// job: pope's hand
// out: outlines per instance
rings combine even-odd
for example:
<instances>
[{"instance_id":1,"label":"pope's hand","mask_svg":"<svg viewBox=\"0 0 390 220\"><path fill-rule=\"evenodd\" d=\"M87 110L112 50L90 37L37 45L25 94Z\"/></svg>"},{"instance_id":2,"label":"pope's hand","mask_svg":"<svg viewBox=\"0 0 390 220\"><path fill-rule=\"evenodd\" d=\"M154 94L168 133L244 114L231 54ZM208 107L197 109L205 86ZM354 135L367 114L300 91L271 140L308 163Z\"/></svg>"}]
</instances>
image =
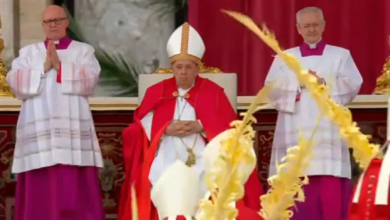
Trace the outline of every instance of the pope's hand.
<instances>
[{"instance_id":1,"label":"pope's hand","mask_svg":"<svg viewBox=\"0 0 390 220\"><path fill-rule=\"evenodd\" d=\"M196 133L200 133L204 130L203 129L201 125L198 121L181 121L173 123L172 124L168 126L165 132L166 135L171 136L176 136L181 137L189 135Z\"/></svg>"},{"instance_id":2,"label":"pope's hand","mask_svg":"<svg viewBox=\"0 0 390 220\"><path fill-rule=\"evenodd\" d=\"M165 131L165 135L170 136L183 136L184 132L184 125L180 122L174 122L172 123L167 127Z\"/></svg>"},{"instance_id":3,"label":"pope's hand","mask_svg":"<svg viewBox=\"0 0 390 220\"><path fill-rule=\"evenodd\" d=\"M197 133L201 133L203 131L203 127L202 126L199 122L200 121L183 121L184 131L184 135L189 135Z\"/></svg>"}]
</instances>

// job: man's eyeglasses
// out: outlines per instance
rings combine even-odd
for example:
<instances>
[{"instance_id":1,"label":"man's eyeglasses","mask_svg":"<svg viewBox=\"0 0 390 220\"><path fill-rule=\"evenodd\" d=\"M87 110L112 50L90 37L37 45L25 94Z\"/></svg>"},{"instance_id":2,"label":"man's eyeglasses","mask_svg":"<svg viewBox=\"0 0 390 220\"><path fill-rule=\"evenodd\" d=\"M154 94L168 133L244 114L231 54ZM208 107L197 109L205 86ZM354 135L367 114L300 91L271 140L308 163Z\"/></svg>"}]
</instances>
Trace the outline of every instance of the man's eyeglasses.
<instances>
[{"instance_id":1,"label":"man's eyeglasses","mask_svg":"<svg viewBox=\"0 0 390 220\"><path fill-rule=\"evenodd\" d=\"M44 20L43 23L44 25L48 26L52 24L58 25L62 23L63 21L67 19L68 18L55 18L57 19L52 19Z\"/></svg>"}]
</instances>

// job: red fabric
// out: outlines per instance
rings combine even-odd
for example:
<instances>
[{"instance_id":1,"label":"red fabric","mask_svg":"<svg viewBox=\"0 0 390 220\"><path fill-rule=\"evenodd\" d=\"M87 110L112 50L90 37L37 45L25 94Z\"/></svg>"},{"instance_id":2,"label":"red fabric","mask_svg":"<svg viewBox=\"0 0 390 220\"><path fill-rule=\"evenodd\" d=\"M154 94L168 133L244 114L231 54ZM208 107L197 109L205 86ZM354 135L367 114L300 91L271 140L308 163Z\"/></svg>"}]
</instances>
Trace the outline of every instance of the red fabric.
<instances>
[{"instance_id":1,"label":"red fabric","mask_svg":"<svg viewBox=\"0 0 390 220\"><path fill-rule=\"evenodd\" d=\"M61 83L62 81L61 82L62 78L62 66L60 62L58 73L57 71L57 78L56 79L57 83Z\"/></svg>"},{"instance_id":2,"label":"red fabric","mask_svg":"<svg viewBox=\"0 0 390 220\"><path fill-rule=\"evenodd\" d=\"M176 220L189 220L191 219L186 219L186 217L181 215L179 216L178 217L177 215ZM168 220L168 217L167 217L162 220Z\"/></svg>"},{"instance_id":3,"label":"red fabric","mask_svg":"<svg viewBox=\"0 0 390 220\"><path fill-rule=\"evenodd\" d=\"M381 206L375 205L375 197L379 176L380 169L382 164L382 160L376 159L371 162L364 176L359 201L357 204L351 202L350 210L350 214L348 220L390 220L390 205L385 206ZM356 184L354 192L358 186ZM389 200L388 204L390 204L390 196ZM372 185L371 188L368 186Z\"/></svg>"},{"instance_id":4,"label":"red fabric","mask_svg":"<svg viewBox=\"0 0 390 220\"><path fill-rule=\"evenodd\" d=\"M238 216L237 214L236 220L264 220L256 211L246 207L243 203L244 202L238 202L237 201L236 206L238 210ZM185 218L185 216L178 216L177 215L176 220L189 220ZM168 220L168 217L167 217L163 219L166 220Z\"/></svg>"},{"instance_id":5,"label":"red fabric","mask_svg":"<svg viewBox=\"0 0 390 220\"><path fill-rule=\"evenodd\" d=\"M256 167L248 179L244 186L245 192L245 194L243 199L245 206L246 207L252 209L250 210L260 211L261 206L260 205L260 197L263 193L263 189L259 178L258 171Z\"/></svg>"},{"instance_id":6,"label":"red fabric","mask_svg":"<svg viewBox=\"0 0 390 220\"><path fill-rule=\"evenodd\" d=\"M176 102L176 98L173 94L177 92L177 88L174 77L154 85L148 89L141 104L134 113L134 123L123 131L123 153L125 162L126 176L125 182L123 185L119 211L119 220L131 220L131 201L130 188L132 184L135 184L139 213L139 220L149 220L157 217L157 213L150 200L151 185L148 178L150 168L158 148L159 141L165 130L173 118ZM237 115L228 100L222 88L209 80L197 77L195 85L188 93L189 97L187 99L190 105L194 107L198 118L201 122L208 139L209 140L230 127L230 122L236 119ZM154 110L150 147L147 140L145 132L141 125L140 121L150 110Z\"/></svg>"},{"instance_id":7,"label":"red fabric","mask_svg":"<svg viewBox=\"0 0 390 220\"><path fill-rule=\"evenodd\" d=\"M251 208L250 208L243 203L242 200L236 203L236 207L238 211L238 214L236 220L264 220L258 213L260 210L261 209L255 210ZM259 197L258 198L258 202L256 203L260 204Z\"/></svg>"},{"instance_id":8,"label":"red fabric","mask_svg":"<svg viewBox=\"0 0 390 220\"><path fill-rule=\"evenodd\" d=\"M237 214L236 220L263 220L263 218L257 213L260 211L260 207L259 209L253 209L253 205L252 203L252 208L248 207L248 202L247 205L244 199L243 199L236 201L236 207L238 211L238 216ZM259 200L260 196L259 196L257 200L258 200L257 204L260 204ZM212 200L212 199L210 196L210 200ZM246 195L246 197L248 193L249 194L248 192ZM246 186L245 189L247 189ZM254 202L254 201L255 200L251 201ZM258 205L257 205L255 206L260 206Z\"/></svg>"},{"instance_id":9,"label":"red fabric","mask_svg":"<svg viewBox=\"0 0 390 220\"><path fill-rule=\"evenodd\" d=\"M296 96L296 100L294 101L299 102L301 97L301 92L298 92Z\"/></svg>"},{"instance_id":10,"label":"red fabric","mask_svg":"<svg viewBox=\"0 0 390 220\"><path fill-rule=\"evenodd\" d=\"M234 72L238 74L238 95L254 95L262 87L273 58L273 52L256 36L233 19L220 12L221 9L233 10L247 14L259 24L264 23L274 32L281 46L286 49L300 45L302 41L296 30L296 12L303 7L316 6L323 8L326 24L324 39L326 43L349 49L363 77L364 81L360 94L371 94L375 86L375 78L379 75L384 62L390 51L387 42L390 31L390 1L361 0L357 1L345 0L332 1L326 0L271 0L255 0L251 1L245 0L189 0L189 22L201 35L207 48L204 57L204 61L207 66L217 66L225 72Z\"/></svg>"}]
</instances>

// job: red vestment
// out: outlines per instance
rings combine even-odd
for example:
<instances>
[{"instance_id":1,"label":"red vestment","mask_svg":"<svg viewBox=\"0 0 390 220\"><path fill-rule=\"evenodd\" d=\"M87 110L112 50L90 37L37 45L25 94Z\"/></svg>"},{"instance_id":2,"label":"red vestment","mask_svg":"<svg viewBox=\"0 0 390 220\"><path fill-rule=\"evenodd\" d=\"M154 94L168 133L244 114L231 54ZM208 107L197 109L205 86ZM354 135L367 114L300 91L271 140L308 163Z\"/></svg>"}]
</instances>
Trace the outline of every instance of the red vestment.
<instances>
[{"instance_id":1,"label":"red vestment","mask_svg":"<svg viewBox=\"0 0 390 220\"><path fill-rule=\"evenodd\" d=\"M381 170L382 160L378 159L374 159L369 166L369 167L364 174L362 183L361 188L360 195L357 203L352 202L350 207L350 211L348 220L390 220L390 205L376 205L375 202L376 194L378 183L380 171ZM357 189L358 183L355 187L355 194ZM388 198L388 204L390 204L390 200Z\"/></svg>"},{"instance_id":2,"label":"red vestment","mask_svg":"<svg viewBox=\"0 0 390 220\"><path fill-rule=\"evenodd\" d=\"M253 208L249 208L248 204L244 204L246 203L242 200L238 200L236 204L236 207L238 211L238 215L236 218L236 220L265 220L257 213L261 210L260 209L254 210ZM260 203L259 198L258 201L258 206L260 207ZM249 188L246 185L245 189Z\"/></svg>"},{"instance_id":3,"label":"red vestment","mask_svg":"<svg viewBox=\"0 0 390 220\"><path fill-rule=\"evenodd\" d=\"M138 212L139 220L148 220L157 219L157 213L151 201L150 195L152 186L149 180L149 171L158 149L159 142L167 127L173 119L178 91L176 83L174 78L170 78L154 85L148 88L141 104L136 110L134 114L134 123L124 130L122 134L123 142L123 153L125 164L126 177L122 189L121 198L118 215L120 220L132 220L131 205L131 185L135 186L138 208ZM230 122L237 119L237 115L228 100L222 88L210 80L199 77L197 77L195 84L189 91L185 97L187 101L195 110L197 118L201 122L208 141L220 133L230 128ZM257 211L260 209L260 202L259 198L262 193L261 185L256 170L255 170L245 185L246 194L243 200L246 206ZM149 142L144 129L141 123L141 119L152 110L154 111L151 133L151 141Z\"/></svg>"}]
</instances>

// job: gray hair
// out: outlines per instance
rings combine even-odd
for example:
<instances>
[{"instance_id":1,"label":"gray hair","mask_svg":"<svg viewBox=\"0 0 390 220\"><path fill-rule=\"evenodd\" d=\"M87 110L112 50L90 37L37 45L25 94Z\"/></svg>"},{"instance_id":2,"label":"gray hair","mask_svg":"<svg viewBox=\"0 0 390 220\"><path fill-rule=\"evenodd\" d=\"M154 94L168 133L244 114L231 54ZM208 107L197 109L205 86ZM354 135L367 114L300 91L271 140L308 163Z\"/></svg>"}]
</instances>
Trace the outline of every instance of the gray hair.
<instances>
[{"instance_id":1,"label":"gray hair","mask_svg":"<svg viewBox=\"0 0 390 220\"><path fill-rule=\"evenodd\" d=\"M301 14L308 13L315 13L315 12L319 14L321 21L324 21L324 16L321 8L315 7L306 7L300 10L296 13L296 20L298 25L300 22L300 18Z\"/></svg>"}]
</instances>

